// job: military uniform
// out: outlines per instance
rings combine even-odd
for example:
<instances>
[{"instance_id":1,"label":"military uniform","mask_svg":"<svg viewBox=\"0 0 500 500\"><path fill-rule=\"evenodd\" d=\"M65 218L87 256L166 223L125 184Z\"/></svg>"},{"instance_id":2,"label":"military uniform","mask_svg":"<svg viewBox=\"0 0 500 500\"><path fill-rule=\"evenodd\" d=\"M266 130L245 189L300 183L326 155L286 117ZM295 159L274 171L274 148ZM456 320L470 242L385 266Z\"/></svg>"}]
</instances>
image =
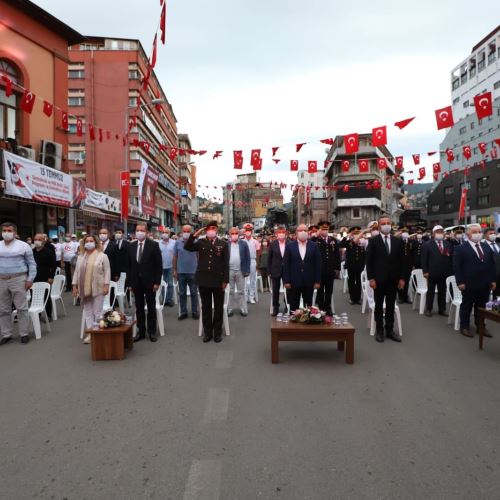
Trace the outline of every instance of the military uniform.
<instances>
[{"instance_id":1,"label":"military uniform","mask_svg":"<svg viewBox=\"0 0 500 500\"><path fill-rule=\"evenodd\" d=\"M403 279L405 280L405 284L404 289L398 290L399 302L409 302L408 291L410 276L413 268L414 262L413 247L413 243L408 239L406 240L402 239L403 245Z\"/></svg>"},{"instance_id":2,"label":"military uniform","mask_svg":"<svg viewBox=\"0 0 500 500\"><path fill-rule=\"evenodd\" d=\"M421 262L422 246L424 242L424 239L420 240L420 241L417 239L412 241L412 263L413 269L421 269L422 267Z\"/></svg>"},{"instance_id":3,"label":"military uniform","mask_svg":"<svg viewBox=\"0 0 500 500\"><path fill-rule=\"evenodd\" d=\"M340 271L341 264L340 257L339 247L336 239L332 237L328 236L325 238L321 236L317 236L313 240L318 246L321 256L321 278L320 287L317 292L317 296L316 303L319 308L331 314L331 299L333 291L334 281L336 273Z\"/></svg>"},{"instance_id":4,"label":"military uniform","mask_svg":"<svg viewBox=\"0 0 500 500\"><path fill-rule=\"evenodd\" d=\"M184 246L185 251L198 252L198 264L195 277L196 283L198 284L202 305L202 320L205 335L209 337L213 335L216 337L222 335L224 296L225 292L221 285L229 283L229 250L226 242L218 238L213 240L205 239L196 239L192 233ZM213 313L212 310L212 299L213 301Z\"/></svg>"},{"instance_id":5,"label":"military uniform","mask_svg":"<svg viewBox=\"0 0 500 500\"><path fill-rule=\"evenodd\" d=\"M361 274L365 267L366 249L352 240L345 237L340 244L341 247L346 249L345 256L345 264L348 274L348 287L351 303L360 303L361 299Z\"/></svg>"}]
</instances>

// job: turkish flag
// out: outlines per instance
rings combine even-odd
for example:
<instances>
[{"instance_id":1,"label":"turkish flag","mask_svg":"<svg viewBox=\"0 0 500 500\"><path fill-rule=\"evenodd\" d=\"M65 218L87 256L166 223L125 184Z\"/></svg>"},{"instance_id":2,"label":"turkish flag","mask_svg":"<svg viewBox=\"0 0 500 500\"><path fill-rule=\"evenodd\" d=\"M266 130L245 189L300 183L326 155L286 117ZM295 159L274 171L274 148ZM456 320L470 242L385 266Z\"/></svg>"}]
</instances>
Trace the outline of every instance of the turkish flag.
<instances>
[{"instance_id":1,"label":"turkish flag","mask_svg":"<svg viewBox=\"0 0 500 500\"><path fill-rule=\"evenodd\" d=\"M492 159L496 159L498 155L496 149L497 148L492 148L490 154L490 155Z\"/></svg>"},{"instance_id":2,"label":"turkish flag","mask_svg":"<svg viewBox=\"0 0 500 500\"><path fill-rule=\"evenodd\" d=\"M449 163L453 162L455 157L454 158L454 153L452 149L449 148L446 150L447 160Z\"/></svg>"},{"instance_id":3,"label":"turkish flag","mask_svg":"<svg viewBox=\"0 0 500 500\"><path fill-rule=\"evenodd\" d=\"M368 173L369 171L369 161L367 160L360 160L358 163L359 172L362 173Z\"/></svg>"},{"instance_id":4,"label":"turkish flag","mask_svg":"<svg viewBox=\"0 0 500 500\"><path fill-rule=\"evenodd\" d=\"M474 97L474 104L476 112L478 119L482 119L487 117L493 114L493 109L492 94L490 91L485 93Z\"/></svg>"},{"instance_id":5,"label":"turkish flag","mask_svg":"<svg viewBox=\"0 0 500 500\"><path fill-rule=\"evenodd\" d=\"M306 143L299 143L297 144L296 145L296 152L298 153Z\"/></svg>"},{"instance_id":6,"label":"turkish flag","mask_svg":"<svg viewBox=\"0 0 500 500\"><path fill-rule=\"evenodd\" d=\"M471 158L472 153L471 148L469 145L465 145L464 147L463 145L463 153L464 157L468 160Z\"/></svg>"},{"instance_id":7,"label":"turkish flag","mask_svg":"<svg viewBox=\"0 0 500 500\"><path fill-rule=\"evenodd\" d=\"M438 162L433 164L433 173L436 174L441 172L441 166L440 162Z\"/></svg>"},{"instance_id":8,"label":"turkish flag","mask_svg":"<svg viewBox=\"0 0 500 500\"><path fill-rule=\"evenodd\" d=\"M279 164L281 160L279 159L274 159L273 157L273 161L275 164Z\"/></svg>"},{"instance_id":9,"label":"turkish flag","mask_svg":"<svg viewBox=\"0 0 500 500\"><path fill-rule=\"evenodd\" d=\"M81 119L79 118L78 117L76 124L76 135L80 137L82 137L83 133L83 123Z\"/></svg>"},{"instance_id":10,"label":"turkish flag","mask_svg":"<svg viewBox=\"0 0 500 500\"><path fill-rule=\"evenodd\" d=\"M234 161L234 169L242 169L243 165L243 160L242 151L233 151Z\"/></svg>"},{"instance_id":11,"label":"turkish flag","mask_svg":"<svg viewBox=\"0 0 500 500\"><path fill-rule=\"evenodd\" d=\"M498 139L494 139L495 144L500 147L500 138Z\"/></svg>"},{"instance_id":12,"label":"turkish flag","mask_svg":"<svg viewBox=\"0 0 500 500\"><path fill-rule=\"evenodd\" d=\"M454 124L453 113L451 105L443 108L441 108L435 111L436 120L437 124L437 129L440 130L446 128L452 127Z\"/></svg>"},{"instance_id":13,"label":"turkish flag","mask_svg":"<svg viewBox=\"0 0 500 500\"><path fill-rule=\"evenodd\" d=\"M433 175L433 179L434 181L438 181L439 177L439 173L434 173Z\"/></svg>"},{"instance_id":14,"label":"turkish flag","mask_svg":"<svg viewBox=\"0 0 500 500\"><path fill-rule=\"evenodd\" d=\"M35 94L27 90L26 89L20 103L20 108L27 113L31 114L33 110L34 105L36 98Z\"/></svg>"},{"instance_id":15,"label":"turkish flag","mask_svg":"<svg viewBox=\"0 0 500 500\"><path fill-rule=\"evenodd\" d=\"M479 151L480 149L481 154L485 154L487 150L487 144L483 142L480 142L478 145Z\"/></svg>"},{"instance_id":16,"label":"turkish flag","mask_svg":"<svg viewBox=\"0 0 500 500\"><path fill-rule=\"evenodd\" d=\"M330 163L334 163L333 162L332 160L324 160L324 169L328 169Z\"/></svg>"},{"instance_id":17,"label":"turkish flag","mask_svg":"<svg viewBox=\"0 0 500 500\"><path fill-rule=\"evenodd\" d=\"M343 160L341 163L341 166L342 172L349 172L350 164L351 163L347 160Z\"/></svg>"},{"instance_id":18,"label":"turkish flag","mask_svg":"<svg viewBox=\"0 0 500 500\"><path fill-rule=\"evenodd\" d=\"M2 75L1 78L4 81L5 85L5 93L6 97L10 97L12 94L13 93L12 88L12 81L6 75Z\"/></svg>"},{"instance_id":19,"label":"turkish flag","mask_svg":"<svg viewBox=\"0 0 500 500\"><path fill-rule=\"evenodd\" d=\"M334 142L333 138L328 138L320 140L321 143L333 146Z\"/></svg>"},{"instance_id":20,"label":"turkish flag","mask_svg":"<svg viewBox=\"0 0 500 500\"><path fill-rule=\"evenodd\" d=\"M44 101L43 106L43 111L46 116L50 117L52 116L54 107L53 104L47 101Z\"/></svg>"},{"instance_id":21,"label":"turkish flag","mask_svg":"<svg viewBox=\"0 0 500 500\"><path fill-rule=\"evenodd\" d=\"M386 184L386 188L389 190L391 190L392 186L391 182L387 182Z\"/></svg>"},{"instance_id":22,"label":"turkish flag","mask_svg":"<svg viewBox=\"0 0 500 500\"><path fill-rule=\"evenodd\" d=\"M383 146L387 144L387 127L385 126L380 126L382 127L373 128L372 131L372 146L375 147Z\"/></svg>"},{"instance_id":23,"label":"turkish flag","mask_svg":"<svg viewBox=\"0 0 500 500\"><path fill-rule=\"evenodd\" d=\"M464 219L465 215L465 211L467 202L467 196L468 190L467 188L463 188L461 194L460 204L459 209L459 220Z\"/></svg>"},{"instance_id":24,"label":"turkish flag","mask_svg":"<svg viewBox=\"0 0 500 500\"><path fill-rule=\"evenodd\" d=\"M157 35L155 35L153 43L152 53L151 60L151 68L154 69L156 65L157 59Z\"/></svg>"},{"instance_id":25,"label":"turkish flag","mask_svg":"<svg viewBox=\"0 0 500 500\"><path fill-rule=\"evenodd\" d=\"M280 147L272 147L272 156L275 156Z\"/></svg>"},{"instance_id":26,"label":"turkish flag","mask_svg":"<svg viewBox=\"0 0 500 500\"><path fill-rule=\"evenodd\" d=\"M317 171L317 161L308 161L308 173L316 173Z\"/></svg>"},{"instance_id":27,"label":"turkish flag","mask_svg":"<svg viewBox=\"0 0 500 500\"><path fill-rule=\"evenodd\" d=\"M414 180L413 179L409 179L411 180L408 180L408 185L413 185L414 184Z\"/></svg>"},{"instance_id":28,"label":"turkish flag","mask_svg":"<svg viewBox=\"0 0 500 500\"><path fill-rule=\"evenodd\" d=\"M91 141L95 141L95 133L94 126L91 124L89 124L89 131L90 139Z\"/></svg>"},{"instance_id":29,"label":"turkish flag","mask_svg":"<svg viewBox=\"0 0 500 500\"><path fill-rule=\"evenodd\" d=\"M262 165L263 161L262 158L258 158L252 162L253 169L254 171L261 170L262 170Z\"/></svg>"},{"instance_id":30,"label":"turkish flag","mask_svg":"<svg viewBox=\"0 0 500 500\"><path fill-rule=\"evenodd\" d=\"M223 151L216 151L213 156L213 159L216 159L222 156Z\"/></svg>"},{"instance_id":31,"label":"turkish flag","mask_svg":"<svg viewBox=\"0 0 500 500\"><path fill-rule=\"evenodd\" d=\"M298 171L298 164L299 164L298 160L291 160L290 163L290 170L293 171Z\"/></svg>"},{"instance_id":32,"label":"turkish flag","mask_svg":"<svg viewBox=\"0 0 500 500\"><path fill-rule=\"evenodd\" d=\"M397 122L393 125L397 127L400 129L403 129L412 122L415 118L416 117L411 117L413 118L408 118Z\"/></svg>"},{"instance_id":33,"label":"turkish flag","mask_svg":"<svg viewBox=\"0 0 500 500\"><path fill-rule=\"evenodd\" d=\"M121 171L120 174L121 199L121 215L122 219L127 219L129 214L129 200L130 178L130 171Z\"/></svg>"},{"instance_id":34,"label":"turkish flag","mask_svg":"<svg viewBox=\"0 0 500 500\"><path fill-rule=\"evenodd\" d=\"M425 167L421 167L420 169L419 167L419 176L418 180L422 180L425 177L426 173Z\"/></svg>"},{"instance_id":35,"label":"turkish flag","mask_svg":"<svg viewBox=\"0 0 500 500\"><path fill-rule=\"evenodd\" d=\"M359 149L359 135L356 133L355 133L344 136L344 142L345 150L346 154L352 154L356 153Z\"/></svg>"},{"instance_id":36,"label":"turkish flag","mask_svg":"<svg viewBox=\"0 0 500 500\"><path fill-rule=\"evenodd\" d=\"M387 168L387 162L385 158L378 158L377 160L377 164L378 168L382 170Z\"/></svg>"},{"instance_id":37,"label":"turkish flag","mask_svg":"<svg viewBox=\"0 0 500 500\"><path fill-rule=\"evenodd\" d=\"M175 160L177 156L178 152L178 149L174 147L171 147L169 153L169 157L171 160Z\"/></svg>"},{"instance_id":38,"label":"turkish flag","mask_svg":"<svg viewBox=\"0 0 500 500\"><path fill-rule=\"evenodd\" d=\"M399 156L395 158L396 162L396 167L399 169L403 169L403 163L404 159L403 156Z\"/></svg>"},{"instance_id":39,"label":"turkish flag","mask_svg":"<svg viewBox=\"0 0 500 500\"><path fill-rule=\"evenodd\" d=\"M259 165L259 161L261 158L261 150L259 149L254 149L252 150L251 151L251 159L250 164L255 167L255 165Z\"/></svg>"},{"instance_id":40,"label":"turkish flag","mask_svg":"<svg viewBox=\"0 0 500 500\"><path fill-rule=\"evenodd\" d=\"M160 22L161 38L162 44L165 44L166 32L166 3L163 3L163 6L161 12Z\"/></svg>"},{"instance_id":41,"label":"turkish flag","mask_svg":"<svg viewBox=\"0 0 500 500\"><path fill-rule=\"evenodd\" d=\"M347 184L345 184L342 189L342 191L347 193L348 191L349 193L349 185Z\"/></svg>"},{"instance_id":42,"label":"turkish flag","mask_svg":"<svg viewBox=\"0 0 500 500\"><path fill-rule=\"evenodd\" d=\"M420 154L414 154L412 155L413 159L415 165L419 165L420 163Z\"/></svg>"},{"instance_id":43,"label":"turkish flag","mask_svg":"<svg viewBox=\"0 0 500 500\"><path fill-rule=\"evenodd\" d=\"M65 111L61 111L61 125L63 129L64 130L68 130L69 125L68 120L68 113Z\"/></svg>"}]
</instances>

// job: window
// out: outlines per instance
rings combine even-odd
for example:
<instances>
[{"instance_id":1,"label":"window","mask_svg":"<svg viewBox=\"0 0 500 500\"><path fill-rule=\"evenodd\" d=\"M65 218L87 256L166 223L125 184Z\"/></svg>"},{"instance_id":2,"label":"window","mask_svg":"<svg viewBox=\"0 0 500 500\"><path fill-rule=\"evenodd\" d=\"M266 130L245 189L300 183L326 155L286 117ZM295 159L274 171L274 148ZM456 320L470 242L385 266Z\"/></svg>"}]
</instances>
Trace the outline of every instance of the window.
<instances>
[{"instance_id":1,"label":"window","mask_svg":"<svg viewBox=\"0 0 500 500\"><path fill-rule=\"evenodd\" d=\"M138 98L136 97L129 97L129 107L136 107L138 103Z\"/></svg>"},{"instance_id":2,"label":"window","mask_svg":"<svg viewBox=\"0 0 500 500\"><path fill-rule=\"evenodd\" d=\"M455 97L457 98L453 99L453 105L459 104L457 103L460 101L460 97Z\"/></svg>"},{"instance_id":3,"label":"window","mask_svg":"<svg viewBox=\"0 0 500 500\"><path fill-rule=\"evenodd\" d=\"M463 102L463 108L468 108L469 106L469 101L467 100Z\"/></svg>"},{"instance_id":4,"label":"window","mask_svg":"<svg viewBox=\"0 0 500 500\"><path fill-rule=\"evenodd\" d=\"M455 89L459 88L460 84L460 80L457 78L453 80L452 85L452 90L457 90Z\"/></svg>"},{"instance_id":5,"label":"window","mask_svg":"<svg viewBox=\"0 0 500 500\"><path fill-rule=\"evenodd\" d=\"M439 206L437 203L436 205L432 205L431 207L431 211L435 213L439 212Z\"/></svg>"},{"instance_id":6,"label":"window","mask_svg":"<svg viewBox=\"0 0 500 500\"><path fill-rule=\"evenodd\" d=\"M18 133L18 120L19 116L17 109L17 96L15 91L8 97L6 96L4 88L0 86L0 138L10 138L19 140ZM17 69L6 60L4 59L0 59L0 72L7 75L12 82L19 82Z\"/></svg>"},{"instance_id":7,"label":"window","mask_svg":"<svg viewBox=\"0 0 500 500\"><path fill-rule=\"evenodd\" d=\"M482 195L478 197L478 205L481 206L488 206L489 204L489 195Z\"/></svg>"},{"instance_id":8,"label":"window","mask_svg":"<svg viewBox=\"0 0 500 500\"><path fill-rule=\"evenodd\" d=\"M85 98L83 97L69 97L68 100L68 106L84 106L85 102Z\"/></svg>"},{"instance_id":9,"label":"window","mask_svg":"<svg viewBox=\"0 0 500 500\"><path fill-rule=\"evenodd\" d=\"M477 180L477 184L478 190L483 190L488 188L489 186L489 177L482 177Z\"/></svg>"},{"instance_id":10,"label":"window","mask_svg":"<svg viewBox=\"0 0 500 500\"><path fill-rule=\"evenodd\" d=\"M352 208L352 219L361 219L361 212L359 207L354 207L356 208Z\"/></svg>"},{"instance_id":11,"label":"window","mask_svg":"<svg viewBox=\"0 0 500 500\"><path fill-rule=\"evenodd\" d=\"M474 122L471 122L470 124L470 128L472 131L475 127L475 126Z\"/></svg>"},{"instance_id":12,"label":"window","mask_svg":"<svg viewBox=\"0 0 500 500\"><path fill-rule=\"evenodd\" d=\"M467 129L466 129L465 125L463 128L462 126L459 130L459 134L461 135L465 134Z\"/></svg>"},{"instance_id":13,"label":"window","mask_svg":"<svg viewBox=\"0 0 500 500\"><path fill-rule=\"evenodd\" d=\"M84 74L84 70L82 69L74 69L73 71L71 68L68 72L68 78L71 79L82 79L85 77Z\"/></svg>"},{"instance_id":14,"label":"window","mask_svg":"<svg viewBox=\"0 0 500 500\"><path fill-rule=\"evenodd\" d=\"M496 90L500 88L500 80L494 83L494 89Z\"/></svg>"},{"instance_id":15,"label":"window","mask_svg":"<svg viewBox=\"0 0 500 500\"><path fill-rule=\"evenodd\" d=\"M140 78L140 74L138 70L134 69L133 70L129 70L129 79L132 80L139 80Z\"/></svg>"},{"instance_id":16,"label":"window","mask_svg":"<svg viewBox=\"0 0 500 500\"><path fill-rule=\"evenodd\" d=\"M444 189L444 192L445 196L450 196L454 194L454 188L453 186L449 186Z\"/></svg>"},{"instance_id":17,"label":"window","mask_svg":"<svg viewBox=\"0 0 500 500\"><path fill-rule=\"evenodd\" d=\"M69 151L68 154L68 160L74 161L76 160L80 160L84 161L86 156L86 155L85 151Z\"/></svg>"}]
</instances>

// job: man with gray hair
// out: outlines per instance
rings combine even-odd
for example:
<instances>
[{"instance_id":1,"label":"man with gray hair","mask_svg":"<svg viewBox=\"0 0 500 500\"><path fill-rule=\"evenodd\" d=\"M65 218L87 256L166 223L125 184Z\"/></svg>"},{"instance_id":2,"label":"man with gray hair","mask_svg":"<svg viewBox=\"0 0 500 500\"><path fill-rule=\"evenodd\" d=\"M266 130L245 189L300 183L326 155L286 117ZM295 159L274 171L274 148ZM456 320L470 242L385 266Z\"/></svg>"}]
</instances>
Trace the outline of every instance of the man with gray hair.
<instances>
[{"instance_id":1,"label":"man with gray hair","mask_svg":"<svg viewBox=\"0 0 500 500\"><path fill-rule=\"evenodd\" d=\"M0 244L0 332L2 336L0 346L12 341L13 328L12 319L12 304L17 308L19 332L22 344L29 342L29 322L27 292L31 287L37 273L37 268L30 245L15 238L17 230L16 224L6 222L1 225L2 237Z\"/></svg>"}]
</instances>

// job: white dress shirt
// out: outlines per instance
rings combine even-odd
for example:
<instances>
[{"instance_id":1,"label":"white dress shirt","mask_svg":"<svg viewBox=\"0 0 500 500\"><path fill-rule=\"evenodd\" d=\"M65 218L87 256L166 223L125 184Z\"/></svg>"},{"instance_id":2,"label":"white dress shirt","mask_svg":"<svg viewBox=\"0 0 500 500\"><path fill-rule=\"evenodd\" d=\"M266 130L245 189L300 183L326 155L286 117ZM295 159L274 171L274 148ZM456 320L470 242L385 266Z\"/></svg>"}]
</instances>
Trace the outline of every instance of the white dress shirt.
<instances>
[{"instance_id":1,"label":"white dress shirt","mask_svg":"<svg viewBox=\"0 0 500 500\"><path fill-rule=\"evenodd\" d=\"M298 241L298 246L300 255L302 260L306 259L305 258L307 246L307 241L303 242Z\"/></svg>"},{"instance_id":2,"label":"white dress shirt","mask_svg":"<svg viewBox=\"0 0 500 500\"><path fill-rule=\"evenodd\" d=\"M478 259L483 260L479 254L475 243L471 240L469 239L468 241L469 243L472 247L474 251L478 258ZM480 245L480 241L478 244ZM483 250L482 247L481 250ZM484 254L484 251L483 252Z\"/></svg>"},{"instance_id":3,"label":"white dress shirt","mask_svg":"<svg viewBox=\"0 0 500 500\"><path fill-rule=\"evenodd\" d=\"M283 242L279 241L280 252L282 257L283 258L286 246L286 242L284 240Z\"/></svg>"}]
</instances>

